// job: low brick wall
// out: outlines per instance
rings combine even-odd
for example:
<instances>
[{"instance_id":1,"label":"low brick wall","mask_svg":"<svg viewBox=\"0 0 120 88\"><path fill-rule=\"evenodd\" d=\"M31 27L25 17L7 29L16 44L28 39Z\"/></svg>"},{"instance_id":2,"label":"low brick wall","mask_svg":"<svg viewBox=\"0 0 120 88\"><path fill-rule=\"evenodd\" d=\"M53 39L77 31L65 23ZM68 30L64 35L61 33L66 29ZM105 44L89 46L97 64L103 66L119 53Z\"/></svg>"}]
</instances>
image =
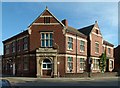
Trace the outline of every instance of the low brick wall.
<instances>
[{"instance_id":1,"label":"low brick wall","mask_svg":"<svg viewBox=\"0 0 120 88\"><path fill-rule=\"evenodd\" d=\"M116 72L106 72L104 73L91 73L91 77L113 77L117 76L118 73ZM80 77L80 78L84 77L88 77L88 73L86 72L82 73L66 73L64 77Z\"/></svg>"}]
</instances>

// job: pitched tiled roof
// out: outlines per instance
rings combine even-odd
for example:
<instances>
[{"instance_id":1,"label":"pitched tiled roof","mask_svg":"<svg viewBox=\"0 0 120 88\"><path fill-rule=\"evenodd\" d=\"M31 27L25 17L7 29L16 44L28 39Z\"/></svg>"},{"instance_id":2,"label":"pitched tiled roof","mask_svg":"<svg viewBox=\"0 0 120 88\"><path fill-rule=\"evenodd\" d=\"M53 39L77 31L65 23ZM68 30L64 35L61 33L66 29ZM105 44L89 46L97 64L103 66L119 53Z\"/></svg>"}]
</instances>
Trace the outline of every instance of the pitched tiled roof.
<instances>
[{"instance_id":1,"label":"pitched tiled roof","mask_svg":"<svg viewBox=\"0 0 120 88\"><path fill-rule=\"evenodd\" d=\"M91 31L93 28L95 24L91 25L77 30L79 31L86 35L86 36L90 36L88 35L92 32Z\"/></svg>"},{"instance_id":2,"label":"pitched tiled roof","mask_svg":"<svg viewBox=\"0 0 120 88\"><path fill-rule=\"evenodd\" d=\"M103 42L104 45L107 45L113 47L114 45L105 40Z\"/></svg>"},{"instance_id":3,"label":"pitched tiled roof","mask_svg":"<svg viewBox=\"0 0 120 88\"><path fill-rule=\"evenodd\" d=\"M19 36L26 34L28 34L28 30L24 30L24 31L11 37L1 42L5 43L12 40L13 39Z\"/></svg>"},{"instance_id":4,"label":"pitched tiled roof","mask_svg":"<svg viewBox=\"0 0 120 88\"><path fill-rule=\"evenodd\" d=\"M87 38L87 36L80 32L75 28L68 26L67 30L65 31L70 32L71 32L76 34L84 38Z\"/></svg>"}]
</instances>

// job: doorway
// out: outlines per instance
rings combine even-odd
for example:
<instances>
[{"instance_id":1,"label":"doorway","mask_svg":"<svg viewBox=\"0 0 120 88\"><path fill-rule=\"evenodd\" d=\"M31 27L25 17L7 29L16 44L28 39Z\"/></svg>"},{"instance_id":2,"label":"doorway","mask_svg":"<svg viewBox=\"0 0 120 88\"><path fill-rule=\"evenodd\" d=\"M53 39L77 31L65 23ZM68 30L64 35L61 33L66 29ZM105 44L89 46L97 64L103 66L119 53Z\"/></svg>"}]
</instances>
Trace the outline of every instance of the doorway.
<instances>
[{"instance_id":1,"label":"doorway","mask_svg":"<svg viewBox=\"0 0 120 88\"><path fill-rule=\"evenodd\" d=\"M50 59L44 59L42 62L42 74L44 77L47 76L51 76L52 70L52 61L51 63Z\"/></svg>"}]
</instances>

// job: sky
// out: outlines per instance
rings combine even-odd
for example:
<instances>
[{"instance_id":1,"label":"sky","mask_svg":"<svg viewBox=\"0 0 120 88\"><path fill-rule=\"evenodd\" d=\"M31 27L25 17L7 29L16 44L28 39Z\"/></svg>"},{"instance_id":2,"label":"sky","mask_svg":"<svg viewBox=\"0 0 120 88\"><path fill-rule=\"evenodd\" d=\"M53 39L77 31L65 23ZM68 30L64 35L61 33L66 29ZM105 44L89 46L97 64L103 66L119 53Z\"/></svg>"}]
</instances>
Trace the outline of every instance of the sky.
<instances>
[{"instance_id":1,"label":"sky","mask_svg":"<svg viewBox=\"0 0 120 88\"><path fill-rule=\"evenodd\" d=\"M47 5L48 8L53 14L55 16L61 21L61 20L66 19L68 20L68 25L78 29L83 27L88 26L95 23L95 21L98 21L98 24L100 28L103 38L113 44L114 44L115 48L118 44L118 3L116 2L3 2L2 5L2 41L15 35L23 31L24 30L26 30L29 25L30 24L43 12ZM0 48L0 52L3 53L3 48L2 42Z\"/></svg>"}]
</instances>

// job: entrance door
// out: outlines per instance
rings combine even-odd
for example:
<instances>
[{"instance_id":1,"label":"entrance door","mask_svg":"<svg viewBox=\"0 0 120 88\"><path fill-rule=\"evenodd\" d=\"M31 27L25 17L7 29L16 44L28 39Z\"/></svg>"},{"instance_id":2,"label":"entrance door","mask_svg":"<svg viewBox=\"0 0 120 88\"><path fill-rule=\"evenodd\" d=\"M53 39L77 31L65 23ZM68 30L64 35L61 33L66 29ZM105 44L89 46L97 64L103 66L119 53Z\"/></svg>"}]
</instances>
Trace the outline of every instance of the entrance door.
<instances>
[{"instance_id":1,"label":"entrance door","mask_svg":"<svg viewBox=\"0 0 120 88\"><path fill-rule=\"evenodd\" d=\"M52 64L50 60L48 59L44 59L42 63L42 72L43 76L51 76L52 68Z\"/></svg>"}]
</instances>

